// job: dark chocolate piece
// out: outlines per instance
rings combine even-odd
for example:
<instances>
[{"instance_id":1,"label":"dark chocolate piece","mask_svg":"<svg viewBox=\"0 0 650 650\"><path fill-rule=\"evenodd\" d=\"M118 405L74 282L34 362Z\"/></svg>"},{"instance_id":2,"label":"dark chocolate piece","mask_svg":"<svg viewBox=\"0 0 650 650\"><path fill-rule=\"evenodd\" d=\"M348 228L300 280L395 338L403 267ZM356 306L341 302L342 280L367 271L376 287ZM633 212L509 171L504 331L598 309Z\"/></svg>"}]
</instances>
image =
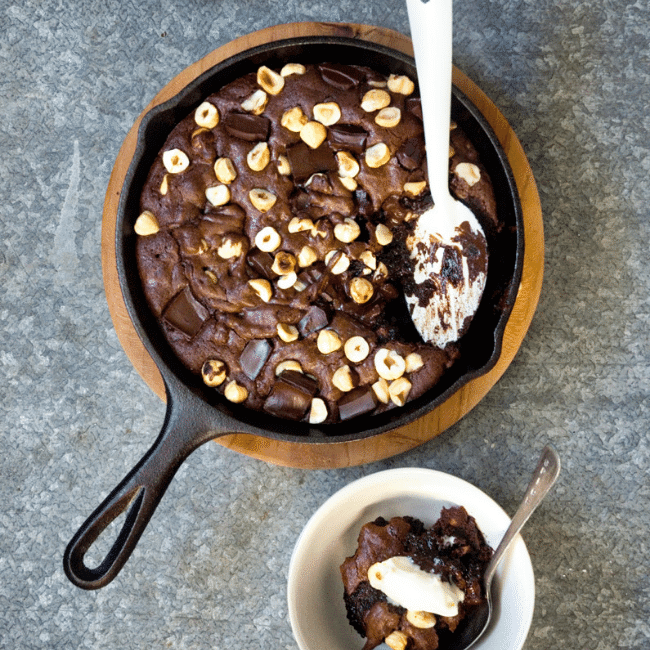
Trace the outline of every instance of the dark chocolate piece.
<instances>
[{"instance_id":1,"label":"dark chocolate piece","mask_svg":"<svg viewBox=\"0 0 650 650\"><path fill-rule=\"evenodd\" d=\"M212 223L216 224L215 232L222 234L229 232L242 232L246 214L243 208L233 203L216 208L211 208L206 213L204 218Z\"/></svg>"},{"instance_id":2,"label":"dark chocolate piece","mask_svg":"<svg viewBox=\"0 0 650 650\"><path fill-rule=\"evenodd\" d=\"M365 150L365 145L368 134L363 127L353 124L333 124L328 129L328 140L331 146L335 149L341 149L348 150L353 152L360 153Z\"/></svg>"},{"instance_id":3,"label":"dark chocolate piece","mask_svg":"<svg viewBox=\"0 0 650 650\"><path fill-rule=\"evenodd\" d=\"M318 69L324 81L333 86L340 89L348 90L356 86L365 79L365 74L359 69L349 66L341 64L335 64L325 63L319 65Z\"/></svg>"},{"instance_id":4,"label":"dark chocolate piece","mask_svg":"<svg viewBox=\"0 0 650 650\"><path fill-rule=\"evenodd\" d=\"M270 253L262 251L256 248L249 251L247 255L247 262L262 278L271 279L277 276L272 270L274 259Z\"/></svg>"},{"instance_id":5,"label":"dark chocolate piece","mask_svg":"<svg viewBox=\"0 0 650 650\"><path fill-rule=\"evenodd\" d=\"M311 391L307 391L291 382L292 378L286 378L283 376L289 372L285 370L274 385L264 403L263 407L266 412L279 417L297 420L302 419L310 407L313 394Z\"/></svg>"},{"instance_id":6,"label":"dark chocolate piece","mask_svg":"<svg viewBox=\"0 0 650 650\"><path fill-rule=\"evenodd\" d=\"M297 325L299 331L303 337L307 337L308 335L325 327L329 321L326 312L321 308L313 304Z\"/></svg>"},{"instance_id":7,"label":"dark chocolate piece","mask_svg":"<svg viewBox=\"0 0 650 650\"><path fill-rule=\"evenodd\" d=\"M306 180L314 173L333 171L339 168L333 152L328 145L324 143L316 149L313 149L303 142L301 142L287 148L287 156L293 177L298 182L302 182Z\"/></svg>"},{"instance_id":8,"label":"dark chocolate piece","mask_svg":"<svg viewBox=\"0 0 650 650\"><path fill-rule=\"evenodd\" d=\"M377 402L375 394L371 388L365 387L359 387L345 394L338 402L339 409L339 413L341 420L346 420L369 412L375 409Z\"/></svg>"},{"instance_id":9,"label":"dark chocolate piece","mask_svg":"<svg viewBox=\"0 0 650 650\"><path fill-rule=\"evenodd\" d=\"M284 370L280 376L282 380L287 382L295 388L313 397L318 390L319 386L317 380L301 372L293 370Z\"/></svg>"},{"instance_id":10,"label":"dark chocolate piece","mask_svg":"<svg viewBox=\"0 0 650 650\"><path fill-rule=\"evenodd\" d=\"M406 110L410 112L421 120L423 119L421 100L419 97L408 97L405 102L405 106Z\"/></svg>"},{"instance_id":11,"label":"dark chocolate piece","mask_svg":"<svg viewBox=\"0 0 650 650\"><path fill-rule=\"evenodd\" d=\"M250 380L255 380L266 362L271 352L271 345L267 339L255 339L249 341L244 348L239 358L239 362L243 371Z\"/></svg>"},{"instance_id":12,"label":"dark chocolate piece","mask_svg":"<svg viewBox=\"0 0 650 650\"><path fill-rule=\"evenodd\" d=\"M192 338L198 333L204 323L209 317L209 312L202 304L195 299L189 287L185 287L182 291L177 294L168 304L163 314L163 318L165 322Z\"/></svg>"},{"instance_id":13,"label":"dark chocolate piece","mask_svg":"<svg viewBox=\"0 0 650 650\"><path fill-rule=\"evenodd\" d=\"M236 113L229 113L224 120L224 126L227 132L234 137L253 142L265 141L267 139L270 127L270 121L267 117L250 114Z\"/></svg>"},{"instance_id":14,"label":"dark chocolate piece","mask_svg":"<svg viewBox=\"0 0 650 650\"><path fill-rule=\"evenodd\" d=\"M410 171L419 168L425 156L425 151L423 139L416 137L406 140L397 152L396 157L401 166Z\"/></svg>"}]
</instances>

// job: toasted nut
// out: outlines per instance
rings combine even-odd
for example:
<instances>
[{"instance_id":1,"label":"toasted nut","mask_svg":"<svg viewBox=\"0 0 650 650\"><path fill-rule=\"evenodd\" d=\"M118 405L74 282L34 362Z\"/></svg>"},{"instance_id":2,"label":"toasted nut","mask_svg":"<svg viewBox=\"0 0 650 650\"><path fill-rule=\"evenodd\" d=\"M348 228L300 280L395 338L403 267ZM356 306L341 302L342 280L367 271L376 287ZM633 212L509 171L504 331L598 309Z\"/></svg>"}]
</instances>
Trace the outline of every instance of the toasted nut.
<instances>
[{"instance_id":1,"label":"toasted nut","mask_svg":"<svg viewBox=\"0 0 650 650\"><path fill-rule=\"evenodd\" d=\"M307 218L303 218L293 217L288 225L288 232L292 234L299 232L312 230L314 224L312 220Z\"/></svg>"},{"instance_id":2,"label":"toasted nut","mask_svg":"<svg viewBox=\"0 0 650 650\"><path fill-rule=\"evenodd\" d=\"M300 131L300 137L311 149L316 149L323 143L327 136L327 130L325 126L319 122L313 121L309 121L304 125Z\"/></svg>"},{"instance_id":3,"label":"toasted nut","mask_svg":"<svg viewBox=\"0 0 650 650\"><path fill-rule=\"evenodd\" d=\"M222 360L216 359L209 359L204 362L201 372L204 383L211 387L215 387L221 385L226 378L227 372L226 365Z\"/></svg>"},{"instance_id":4,"label":"toasted nut","mask_svg":"<svg viewBox=\"0 0 650 650\"><path fill-rule=\"evenodd\" d=\"M338 368L334 373L332 379L333 385L343 392L349 392L355 387L350 366L345 365Z\"/></svg>"},{"instance_id":5,"label":"toasted nut","mask_svg":"<svg viewBox=\"0 0 650 650\"><path fill-rule=\"evenodd\" d=\"M138 217L134 225L134 231L141 236L147 236L155 234L159 231L159 225L155 215L151 212L145 209Z\"/></svg>"},{"instance_id":6,"label":"toasted nut","mask_svg":"<svg viewBox=\"0 0 650 650\"><path fill-rule=\"evenodd\" d=\"M297 274L294 272L290 272L290 273L283 275L278 279L277 284L278 288L283 289L288 289L294 286L297 280Z\"/></svg>"},{"instance_id":7,"label":"toasted nut","mask_svg":"<svg viewBox=\"0 0 650 650\"><path fill-rule=\"evenodd\" d=\"M449 149L449 158L451 158L455 155L455 151L453 147L450 144Z\"/></svg>"},{"instance_id":8,"label":"toasted nut","mask_svg":"<svg viewBox=\"0 0 650 650\"><path fill-rule=\"evenodd\" d=\"M221 185L210 187L205 190L205 195L208 201L215 207L224 205L230 201L231 195L228 186L221 184Z\"/></svg>"},{"instance_id":9,"label":"toasted nut","mask_svg":"<svg viewBox=\"0 0 650 650\"><path fill-rule=\"evenodd\" d=\"M399 108L390 106L380 110L375 117L375 121L377 125L386 128L392 128L398 125L401 119L401 111Z\"/></svg>"},{"instance_id":10,"label":"toasted nut","mask_svg":"<svg viewBox=\"0 0 650 650\"><path fill-rule=\"evenodd\" d=\"M336 224L334 228L334 234L336 239L344 243L349 243L358 238L361 232L360 227L354 219L347 217L343 223Z\"/></svg>"},{"instance_id":11,"label":"toasted nut","mask_svg":"<svg viewBox=\"0 0 650 650\"><path fill-rule=\"evenodd\" d=\"M178 149L173 149L164 152L162 158L164 166L169 173L175 174L183 172L189 166L190 162L188 156L182 151Z\"/></svg>"},{"instance_id":12,"label":"toasted nut","mask_svg":"<svg viewBox=\"0 0 650 650\"><path fill-rule=\"evenodd\" d=\"M392 650L405 650L408 640L408 636L403 632L399 630L395 630L384 639L384 643Z\"/></svg>"},{"instance_id":13,"label":"toasted nut","mask_svg":"<svg viewBox=\"0 0 650 650\"><path fill-rule=\"evenodd\" d=\"M305 187L310 187L315 181L318 185L322 185L323 181L327 182L327 177L323 172L318 172L311 175L305 183Z\"/></svg>"},{"instance_id":14,"label":"toasted nut","mask_svg":"<svg viewBox=\"0 0 650 650\"><path fill-rule=\"evenodd\" d=\"M249 193L249 199L254 207L261 212L264 213L271 209L275 204L277 199L276 195L266 189L258 188L254 188Z\"/></svg>"},{"instance_id":15,"label":"toasted nut","mask_svg":"<svg viewBox=\"0 0 650 650\"><path fill-rule=\"evenodd\" d=\"M285 342L289 343L297 340L299 336L299 332L296 326L288 324L282 323L278 323L276 327L278 336Z\"/></svg>"},{"instance_id":16,"label":"toasted nut","mask_svg":"<svg viewBox=\"0 0 650 650\"><path fill-rule=\"evenodd\" d=\"M372 80L368 80L368 85L369 85L375 88L386 88L387 86L387 81L384 81L376 79L370 79Z\"/></svg>"},{"instance_id":17,"label":"toasted nut","mask_svg":"<svg viewBox=\"0 0 650 650\"><path fill-rule=\"evenodd\" d=\"M260 142L251 149L247 155L247 163L251 170L256 171L262 171L267 166L270 161L270 151L267 142Z\"/></svg>"},{"instance_id":18,"label":"toasted nut","mask_svg":"<svg viewBox=\"0 0 650 650\"><path fill-rule=\"evenodd\" d=\"M390 382L399 378L404 374L406 365L404 358L395 351L385 348L381 348L376 352L374 359L374 364L379 376Z\"/></svg>"},{"instance_id":19,"label":"toasted nut","mask_svg":"<svg viewBox=\"0 0 650 650\"><path fill-rule=\"evenodd\" d=\"M196 124L207 129L213 129L219 122L220 116L217 107L208 102L202 102L196 110L194 116Z\"/></svg>"},{"instance_id":20,"label":"toasted nut","mask_svg":"<svg viewBox=\"0 0 650 650\"><path fill-rule=\"evenodd\" d=\"M373 276L373 280L378 281L385 280L388 276L388 270L384 262L379 262L376 270Z\"/></svg>"},{"instance_id":21,"label":"toasted nut","mask_svg":"<svg viewBox=\"0 0 650 650\"><path fill-rule=\"evenodd\" d=\"M328 233L324 221L318 220L314 225L311 230L311 236L314 237L318 236L322 238L326 238Z\"/></svg>"},{"instance_id":22,"label":"toasted nut","mask_svg":"<svg viewBox=\"0 0 650 650\"><path fill-rule=\"evenodd\" d=\"M384 378L380 378L378 381L372 384L372 388L377 398L381 403L386 404L390 401L390 398L388 382Z\"/></svg>"},{"instance_id":23,"label":"toasted nut","mask_svg":"<svg viewBox=\"0 0 650 650\"><path fill-rule=\"evenodd\" d=\"M413 81L408 77L404 75L398 75L390 74L388 81L388 89L392 92L405 95L409 95L413 93L415 87Z\"/></svg>"},{"instance_id":24,"label":"toasted nut","mask_svg":"<svg viewBox=\"0 0 650 650\"><path fill-rule=\"evenodd\" d=\"M241 103L241 107L244 111L249 112L255 115L260 115L264 110L268 102L268 95L264 90L258 89L245 100Z\"/></svg>"},{"instance_id":25,"label":"toasted nut","mask_svg":"<svg viewBox=\"0 0 650 650\"><path fill-rule=\"evenodd\" d=\"M298 264L302 269L308 267L316 261L318 257L316 250L310 246L306 245L305 244L299 253L297 258Z\"/></svg>"},{"instance_id":26,"label":"toasted nut","mask_svg":"<svg viewBox=\"0 0 650 650\"><path fill-rule=\"evenodd\" d=\"M326 355L332 353L340 349L343 344L341 339L337 333L332 330L326 329L321 329L318 334L317 341L317 347L320 353Z\"/></svg>"},{"instance_id":27,"label":"toasted nut","mask_svg":"<svg viewBox=\"0 0 650 650\"><path fill-rule=\"evenodd\" d=\"M309 120L302 110L299 106L291 108L284 112L281 118L281 125L289 130L293 132L299 133Z\"/></svg>"},{"instance_id":28,"label":"toasted nut","mask_svg":"<svg viewBox=\"0 0 650 650\"><path fill-rule=\"evenodd\" d=\"M197 143L193 142L195 138L203 133L207 133L210 130L204 127L197 127L191 134L192 146L196 148L197 147Z\"/></svg>"},{"instance_id":29,"label":"toasted nut","mask_svg":"<svg viewBox=\"0 0 650 650\"><path fill-rule=\"evenodd\" d=\"M479 167L472 163L463 162L456 165L454 171L455 175L463 180L471 187L480 181L481 175Z\"/></svg>"},{"instance_id":30,"label":"toasted nut","mask_svg":"<svg viewBox=\"0 0 650 650\"><path fill-rule=\"evenodd\" d=\"M240 403L244 401L248 396L248 390L243 386L239 384L235 381L230 381L226 386L224 390L224 396L230 401L234 403Z\"/></svg>"},{"instance_id":31,"label":"toasted nut","mask_svg":"<svg viewBox=\"0 0 650 650\"><path fill-rule=\"evenodd\" d=\"M262 300L264 302L269 302L272 296L272 290L271 285L268 280L259 278L248 280L248 283L255 292Z\"/></svg>"},{"instance_id":32,"label":"toasted nut","mask_svg":"<svg viewBox=\"0 0 650 650\"><path fill-rule=\"evenodd\" d=\"M228 259L240 256L243 250L243 245L241 241L233 241L229 238L225 238L222 243L217 250L218 255L223 259Z\"/></svg>"},{"instance_id":33,"label":"toasted nut","mask_svg":"<svg viewBox=\"0 0 650 650\"><path fill-rule=\"evenodd\" d=\"M353 192L357 189L358 185L357 181L353 178L347 177L340 177L340 181L343 186L351 192Z\"/></svg>"},{"instance_id":34,"label":"toasted nut","mask_svg":"<svg viewBox=\"0 0 650 650\"><path fill-rule=\"evenodd\" d=\"M291 173L291 169L289 161L287 157L283 155L278 155L277 165L278 173L281 175L286 176Z\"/></svg>"},{"instance_id":35,"label":"toasted nut","mask_svg":"<svg viewBox=\"0 0 650 650\"><path fill-rule=\"evenodd\" d=\"M218 284L218 278L216 274L212 271L208 269L204 271L204 273L211 283L216 284Z\"/></svg>"},{"instance_id":36,"label":"toasted nut","mask_svg":"<svg viewBox=\"0 0 650 650\"><path fill-rule=\"evenodd\" d=\"M339 105L335 102L328 102L324 103L316 104L313 109L313 115L315 120L326 126L332 125L339 121L341 117L341 111Z\"/></svg>"},{"instance_id":37,"label":"toasted nut","mask_svg":"<svg viewBox=\"0 0 650 650\"><path fill-rule=\"evenodd\" d=\"M165 196L167 194L168 190L168 174L164 174L159 190L161 195Z\"/></svg>"},{"instance_id":38,"label":"toasted nut","mask_svg":"<svg viewBox=\"0 0 650 650\"><path fill-rule=\"evenodd\" d=\"M360 336L353 336L346 341L344 345L344 353L349 360L354 363L359 363L367 358L370 350L369 344L366 339Z\"/></svg>"},{"instance_id":39,"label":"toasted nut","mask_svg":"<svg viewBox=\"0 0 650 650\"><path fill-rule=\"evenodd\" d=\"M350 259L346 254L336 250L333 250L326 254L325 262L328 266L332 258L337 252L341 254L340 255L333 265L331 269L332 274L337 275L344 273L348 268L350 264Z\"/></svg>"},{"instance_id":40,"label":"toasted nut","mask_svg":"<svg viewBox=\"0 0 650 650\"><path fill-rule=\"evenodd\" d=\"M336 157L338 165L338 172L340 177L345 178L352 178L357 176L360 170L359 162L347 151L340 151L336 153Z\"/></svg>"},{"instance_id":41,"label":"toasted nut","mask_svg":"<svg viewBox=\"0 0 650 650\"><path fill-rule=\"evenodd\" d=\"M413 196L416 196L422 193L422 192L426 187L427 182L423 180L418 182L408 182L404 184L403 188L405 192Z\"/></svg>"},{"instance_id":42,"label":"toasted nut","mask_svg":"<svg viewBox=\"0 0 650 650\"><path fill-rule=\"evenodd\" d=\"M281 238L278 232L272 226L267 226L258 232L255 237L255 245L261 250L265 252L273 252L281 245Z\"/></svg>"},{"instance_id":43,"label":"toasted nut","mask_svg":"<svg viewBox=\"0 0 650 650\"><path fill-rule=\"evenodd\" d=\"M414 372L418 370L423 367L424 363L422 358L420 354L413 352L408 355L405 359L405 371L408 373Z\"/></svg>"},{"instance_id":44,"label":"toasted nut","mask_svg":"<svg viewBox=\"0 0 650 650\"><path fill-rule=\"evenodd\" d=\"M274 261L272 266L272 270L279 275L286 275L294 271L296 266L296 259L294 255L284 251L280 251L275 256Z\"/></svg>"},{"instance_id":45,"label":"toasted nut","mask_svg":"<svg viewBox=\"0 0 650 650\"><path fill-rule=\"evenodd\" d=\"M284 78L293 74L304 75L306 71L306 69L304 65L297 63L290 63L285 65L282 69L280 73Z\"/></svg>"},{"instance_id":46,"label":"toasted nut","mask_svg":"<svg viewBox=\"0 0 650 650\"><path fill-rule=\"evenodd\" d=\"M217 180L224 184L228 184L235 180L237 176L237 172L231 159L226 157L221 157L216 160L214 164L214 170Z\"/></svg>"},{"instance_id":47,"label":"toasted nut","mask_svg":"<svg viewBox=\"0 0 650 650\"><path fill-rule=\"evenodd\" d=\"M290 359L281 362L276 366L275 371L275 375L278 376L286 370L292 370L303 374L303 369L298 361Z\"/></svg>"},{"instance_id":48,"label":"toasted nut","mask_svg":"<svg viewBox=\"0 0 650 650\"><path fill-rule=\"evenodd\" d=\"M409 623L415 627L421 629L429 629L435 626L436 622L436 617L430 612L407 610L406 618Z\"/></svg>"},{"instance_id":49,"label":"toasted nut","mask_svg":"<svg viewBox=\"0 0 650 650\"><path fill-rule=\"evenodd\" d=\"M392 402L398 406L402 406L406 403L412 384L406 377L400 377L389 384L389 392Z\"/></svg>"},{"instance_id":50,"label":"toasted nut","mask_svg":"<svg viewBox=\"0 0 650 650\"><path fill-rule=\"evenodd\" d=\"M324 401L320 398L317 397L312 399L310 410L309 419L310 424L317 424L321 423L325 421L328 415L327 407Z\"/></svg>"},{"instance_id":51,"label":"toasted nut","mask_svg":"<svg viewBox=\"0 0 650 650\"><path fill-rule=\"evenodd\" d=\"M377 168L382 166L390 160L391 155L388 146L384 143L378 143L366 149L365 156L365 160L367 165L372 168Z\"/></svg>"},{"instance_id":52,"label":"toasted nut","mask_svg":"<svg viewBox=\"0 0 650 650\"><path fill-rule=\"evenodd\" d=\"M375 231L375 235L378 243L382 246L385 246L391 243L393 239L393 235L391 231L388 227L383 224L378 224Z\"/></svg>"},{"instance_id":53,"label":"toasted nut","mask_svg":"<svg viewBox=\"0 0 650 650\"><path fill-rule=\"evenodd\" d=\"M364 250L359 257L360 261L364 263L369 269L374 270L377 268L377 262L376 257L372 251L368 250Z\"/></svg>"},{"instance_id":54,"label":"toasted nut","mask_svg":"<svg viewBox=\"0 0 650 650\"><path fill-rule=\"evenodd\" d=\"M389 93L382 89L373 88L375 89L367 91L363 97L361 107L364 111L369 112L377 111L390 105L391 99Z\"/></svg>"},{"instance_id":55,"label":"toasted nut","mask_svg":"<svg viewBox=\"0 0 650 650\"><path fill-rule=\"evenodd\" d=\"M267 92L272 95L276 95L280 93L284 86L285 82L284 77L265 66L261 66L257 72L257 83Z\"/></svg>"},{"instance_id":56,"label":"toasted nut","mask_svg":"<svg viewBox=\"0 0 650 650\"><path fill-rule=\"evenodd\" d=\"M356 304L363 304L367 302L372 298L374 291L372 283L368 280L362 277L355 277L350 281L349 290L350 295Z\"/></svg>"}]
</instances>

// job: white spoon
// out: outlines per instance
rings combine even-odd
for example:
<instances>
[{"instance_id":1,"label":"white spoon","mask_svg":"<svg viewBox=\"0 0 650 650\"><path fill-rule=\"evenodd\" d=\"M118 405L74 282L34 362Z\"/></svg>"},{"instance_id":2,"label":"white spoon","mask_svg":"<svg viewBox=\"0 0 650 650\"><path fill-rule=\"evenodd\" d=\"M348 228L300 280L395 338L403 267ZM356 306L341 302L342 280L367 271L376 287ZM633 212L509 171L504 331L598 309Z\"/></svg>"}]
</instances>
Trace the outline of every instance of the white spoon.
<instances>
[{"instance_id":1,"label":"white spoon","mask_svg":"<svg viewBox=\"0 0 650 650\"><path fill-rule=\"evenodd\" d=\"M406 0L421 97L429 183L434 205L418 218L413 233L406 242L414 262L414 288L406 290L406 298L414 324L424 340L442 348L461 337L479 305L487 277L487 244L483 230L472 211L449 193L449 143L452 77L452 0Z\"/></svg>"}]
</instances>

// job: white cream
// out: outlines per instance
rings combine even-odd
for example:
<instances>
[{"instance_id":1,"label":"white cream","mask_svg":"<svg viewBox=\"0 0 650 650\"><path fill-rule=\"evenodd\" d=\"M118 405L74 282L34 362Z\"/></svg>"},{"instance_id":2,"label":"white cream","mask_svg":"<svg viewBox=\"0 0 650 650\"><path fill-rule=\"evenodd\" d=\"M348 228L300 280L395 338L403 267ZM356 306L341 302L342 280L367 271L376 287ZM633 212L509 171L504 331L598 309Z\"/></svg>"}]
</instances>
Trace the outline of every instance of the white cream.
<instances>
[{"instance_id":1,"label":"white cream","mask_svg":"<svg viewBox=\"0 0 650 650\"><path fill-rule=\"evenodd\" d=\"M408 557L397 556L371 566L368 572L368 578L371 586L383 592L389 600L411 611L422 611L444 616L456 616L458 612L458 604L464 600L464 592L453 584L442 580L439 575L424 571Z\"/></svg>"}]
</instances>

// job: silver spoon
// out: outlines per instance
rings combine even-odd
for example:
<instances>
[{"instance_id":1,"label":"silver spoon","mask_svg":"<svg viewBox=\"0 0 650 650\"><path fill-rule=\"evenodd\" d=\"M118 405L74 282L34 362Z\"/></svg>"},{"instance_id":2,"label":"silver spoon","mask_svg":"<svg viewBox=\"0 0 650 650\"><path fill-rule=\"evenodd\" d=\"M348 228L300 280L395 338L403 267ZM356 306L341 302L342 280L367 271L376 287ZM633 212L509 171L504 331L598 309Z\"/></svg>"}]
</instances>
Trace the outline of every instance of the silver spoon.
<instances>
[{"instance_id":1,"label":"silver spoon","mask_svg":"<svg viewBox=\"0 0 650 650\"><path fill-rule=\"evenodd\" d=\"M552 445L548 445L543 449L540 459L519 507L486 569L483 581L486 598L486 602L473 613L467 625L456 635L452 635L449 642L446 646L447 650L466 650L474 645L489 627L493 609L491 590L492 582L496 570L503 557L518 534L533 512L541 502L555 482L559 474L561 465L557 452Z\"/></svg>"},{"instance_id":2,"label":"silver spoon","mask_svg":"<svg viewBox=\"0 0 650 650\"><path fill-rule=\"evenodd\" d=\"M487 244L484 233L474 214L466 205L452 197L449 191L449 142L452 78L452 0L406 0L421 97L429 183L434 205L418 217L413 234L405 242L414 261L414 292L405 294L414 324L424 340L442 347L459 338L478 307L487 278ZM445 258L456 260L454 273L450 276L445 273ZM471 240L472 255L470 260L467 249L468 240Z\"/></svg>"}]
</instances>

